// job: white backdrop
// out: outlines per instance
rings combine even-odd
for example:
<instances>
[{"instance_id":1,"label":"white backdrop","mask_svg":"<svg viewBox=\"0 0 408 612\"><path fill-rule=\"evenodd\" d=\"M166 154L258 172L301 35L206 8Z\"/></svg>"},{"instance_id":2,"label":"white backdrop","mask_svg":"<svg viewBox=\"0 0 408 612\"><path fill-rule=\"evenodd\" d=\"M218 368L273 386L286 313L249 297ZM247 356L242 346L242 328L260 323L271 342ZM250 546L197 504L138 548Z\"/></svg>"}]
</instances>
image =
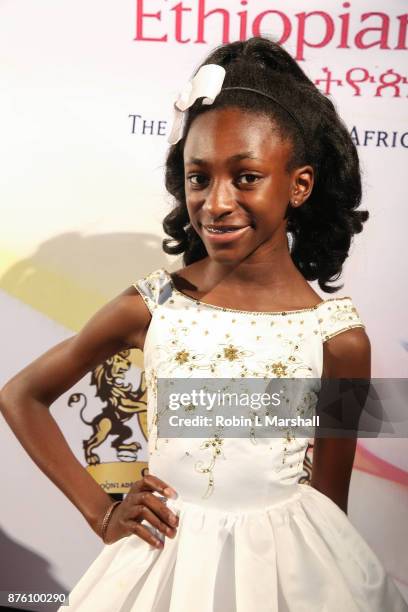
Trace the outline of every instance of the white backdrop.
<instances>
[{"instance_id":1,"label":"white backdrop","mask_svg":"<svg viewBox=\"0 0 408 612\"><path fill-rule=\"evenodd\" d=\"M72 1L22 0L18 3L0 1L0 103L1 145L0 200L3 214L0 230L1 385L25 365L59 341L76 333L96 310L147 272L164 265L169 271L181 267L181 258L170 258L161 251L162 221L171 204L164 188L163 168L175 94L211 49L221 43L264 33L280 39L320 89L333 98L357 145L362 165L364 195L362 207L371 213L365 228L355 239L343 273L344 288L336 296L351 295L372 339L374 377L406 377L408 356L405 233L408 222L405 192L408 138L407 113L407 14L404 0L363 2L269 0L199 0L195 1L129 0L114 4L105 0ZM2 476L2 589L69 591L103 546L74 507L37 468L1 418ZM376 552L408 600L408 523L408 445L405 439L360 440L351 482L349 517ZM78 459L86 466L81 442L92 432L68 401L73 392L87 395L86 419L98 413L103 405L88 375L51 407L53 413ZM124 379L137 387L142 367L142 354L133 350ZM133 461L140 470L146 461L145 441L135 415L129 423L142 448ZM111 467L117 460L108 440L99 449L102 463ZM111 477L98 475L107 487ZM24 571L8 570L14 563Z\"/></svg>"}]
</instances>

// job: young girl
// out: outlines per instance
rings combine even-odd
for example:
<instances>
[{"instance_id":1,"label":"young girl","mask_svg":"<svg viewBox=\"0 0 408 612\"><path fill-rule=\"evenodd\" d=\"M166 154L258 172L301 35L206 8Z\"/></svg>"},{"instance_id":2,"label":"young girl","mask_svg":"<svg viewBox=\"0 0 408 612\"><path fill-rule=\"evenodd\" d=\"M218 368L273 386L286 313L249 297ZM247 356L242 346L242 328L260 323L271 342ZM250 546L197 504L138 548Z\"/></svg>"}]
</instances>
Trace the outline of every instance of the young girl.
<instances>
[{"instance_id":1,"label":"young girl","mask_svg":"<svg viewBox=\"0 0 408 612\"><path fill-rule=\"evenodd\" d=\"M307 281L317 280L321 290L330 293L339 290L328 283L339 278L353 235L361 231L369 213L356 210L362 200L358 153L332 102L319 91L285 50L265 37L218 46L179 95L166 165L166 186L176 205L163 221L166 254L183 254L184 267L171 275L164 267L150 272L99 311L77 335L55 346L8 382L1 394L2 413L32 458L76 506L106 545L70 594L70 605L59 609L80 612L288 612L402 612L408 607L383 566L346 516L348 492L356 441L338 438L315 438L311 486L299 483L308 439L289 434L271 438L228 438L217 432L206 438L166 438L158 435L157 392L159 378L370 378L370 342L350 296L322 300ZM143 349L148 392L149 474L134 484L123 501L114 503L76 460L47 408L95 366L125 348Z\"/></svg>"}]
</instances>

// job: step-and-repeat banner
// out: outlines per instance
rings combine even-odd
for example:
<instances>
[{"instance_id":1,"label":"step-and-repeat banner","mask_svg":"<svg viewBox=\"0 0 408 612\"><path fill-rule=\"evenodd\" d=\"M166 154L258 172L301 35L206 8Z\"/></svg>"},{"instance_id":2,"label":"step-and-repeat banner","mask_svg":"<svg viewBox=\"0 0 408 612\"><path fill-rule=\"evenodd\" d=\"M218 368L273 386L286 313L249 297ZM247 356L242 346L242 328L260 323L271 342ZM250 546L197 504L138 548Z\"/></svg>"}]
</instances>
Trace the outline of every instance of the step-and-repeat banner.
<instances>
[{"instance_id":1,"label":"step-and-repeat banner","mask_svg":"<svg viewBox=\"0 0 408 612\"><path fill-rule=\"evenodd\" d=\"M1 92L0 97L1 147L0 197L2 210L0 230L1 384L50 347L77 332L97 309L148 272L162 266L174 271L182 266L181 258L170 258L161 251L162 221L172 204L164 186L164 163L175 95L209 51L219 44L265 33L282 43L320 89L334 101L358 149L362 166L364 195L362 207L371 213L362 233L355 237L341 280L345 287L336 296L351 295L366 326L372 345L374 378L406 378L408 365L406 231L408 224L405 187L408 144L407 102L408 94L408 16L405 2L294 0L125 0L117 4L103 0L83 2L41 0L0 3ZM1 418L2 472L2 587L56 592L69 590L103 546L75 508L37 468ZM147 466L146 399L142 352L134 350L115 355L85 377L52 405L52 412L77 458L108 493L125 493ZM358 442L349 498L349 518L376 552L408 600L408 522L408 443L406 439L362 439ZM110 433L100 426L102 415L117 424ZM312 447L305 462L305 479L310 471Z\"/></svg>"}]
</instances>

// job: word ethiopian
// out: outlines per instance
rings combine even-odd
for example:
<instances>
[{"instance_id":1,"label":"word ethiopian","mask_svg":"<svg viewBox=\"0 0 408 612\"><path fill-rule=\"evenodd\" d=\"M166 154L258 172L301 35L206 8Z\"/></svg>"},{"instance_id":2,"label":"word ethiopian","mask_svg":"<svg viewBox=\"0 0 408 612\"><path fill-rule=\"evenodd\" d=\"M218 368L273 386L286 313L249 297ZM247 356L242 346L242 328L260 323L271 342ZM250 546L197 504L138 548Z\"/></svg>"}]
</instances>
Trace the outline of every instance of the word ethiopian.
<instances>
[{"instance_id":1,"label":"word ethiopian","mask_svg":"<svg viewBox=\"0 0 408 612\"><path fill-rule=\"evenodd\" d=\"M243 0L235 3L219 0L203 0L179 1L172 5L165 0L136 0L136 24L135 41L148 41L165 43L174 41L181 44L205 44L221 39L223 44L238 40L245 40L252 35L258 36L267 31L281 44L288 42L295 51L295 60L305 60L305 49L320 49L331 45L334 49L359 49L363 50L374 47L380 50L407 50L407 36L408 14L395 15L382 11L374 11L357 14L349 11L351 2L343 2L338 10L346 9L341 13L335 14L334 2L330 4L330 13L326 10L301 11L294 14L290 14L285 2L267 2ZM242 10L231 10L233 5ZM322 6L326 8L327 3L322 1ZM207 38L210 33L211 41Z\"/></svg>"},{"instance_id":2,"label":"word ethiopian","mask_svg":"<svg viewBox=\"0 0 408 612\"><path fill-rule=\"evenodd\" d=\"M231 393L221 392L211 393L205 392L202 388L198 391L194 389L190 392L178 393L173 393L169 394L169 401L168 406L170 410L176 410L182 406L192 409L197 405L206 406L206 410L212 410L215 404L224 406L226 404L225 399L229 399L227 405L231 406L231 400L234 399L234 406L239 406L250 407L256 410L263 406L270 406L268 405L278 406L281 402L279 393L238 393Z\"/></svg>"}]
</instances>

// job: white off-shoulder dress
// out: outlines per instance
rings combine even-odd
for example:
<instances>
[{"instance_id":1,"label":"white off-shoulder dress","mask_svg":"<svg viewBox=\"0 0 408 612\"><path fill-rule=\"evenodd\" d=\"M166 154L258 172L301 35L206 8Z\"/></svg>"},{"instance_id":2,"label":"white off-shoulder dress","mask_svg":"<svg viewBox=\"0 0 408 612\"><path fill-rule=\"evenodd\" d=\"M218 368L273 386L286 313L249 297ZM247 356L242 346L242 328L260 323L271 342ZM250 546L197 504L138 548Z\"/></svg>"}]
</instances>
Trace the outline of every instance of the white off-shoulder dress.
<instances>
[{"instance_id":1,"label":"white off-shoulder dress","mask_svg":"<svg viewBox=\"0 0 408 612\"><path fill-rule=\"evenodd\" d=\"M329 498L306 483L300 483L308 438L288 435L271 438L210 436L206 438L165 438L157 435L157 382L158 378L207 378L296 377L321 379L323 365L323 342L351 328L364 326L350 297L330 298L311 308L282 312L253 312L220 307L195 300L176 289L168 272L161 267L134 283L152 315L144 346L144 367L148 394L149 472L171 485L180 494L176 500L169 499L166 504L180 516L176 538L164 538L164 548L158 550L134 534L104 547L69 595L70 605L59 608L63 612L408 612L408 606L378 558L341 509Z\"/></svg>"}]
</instances>

